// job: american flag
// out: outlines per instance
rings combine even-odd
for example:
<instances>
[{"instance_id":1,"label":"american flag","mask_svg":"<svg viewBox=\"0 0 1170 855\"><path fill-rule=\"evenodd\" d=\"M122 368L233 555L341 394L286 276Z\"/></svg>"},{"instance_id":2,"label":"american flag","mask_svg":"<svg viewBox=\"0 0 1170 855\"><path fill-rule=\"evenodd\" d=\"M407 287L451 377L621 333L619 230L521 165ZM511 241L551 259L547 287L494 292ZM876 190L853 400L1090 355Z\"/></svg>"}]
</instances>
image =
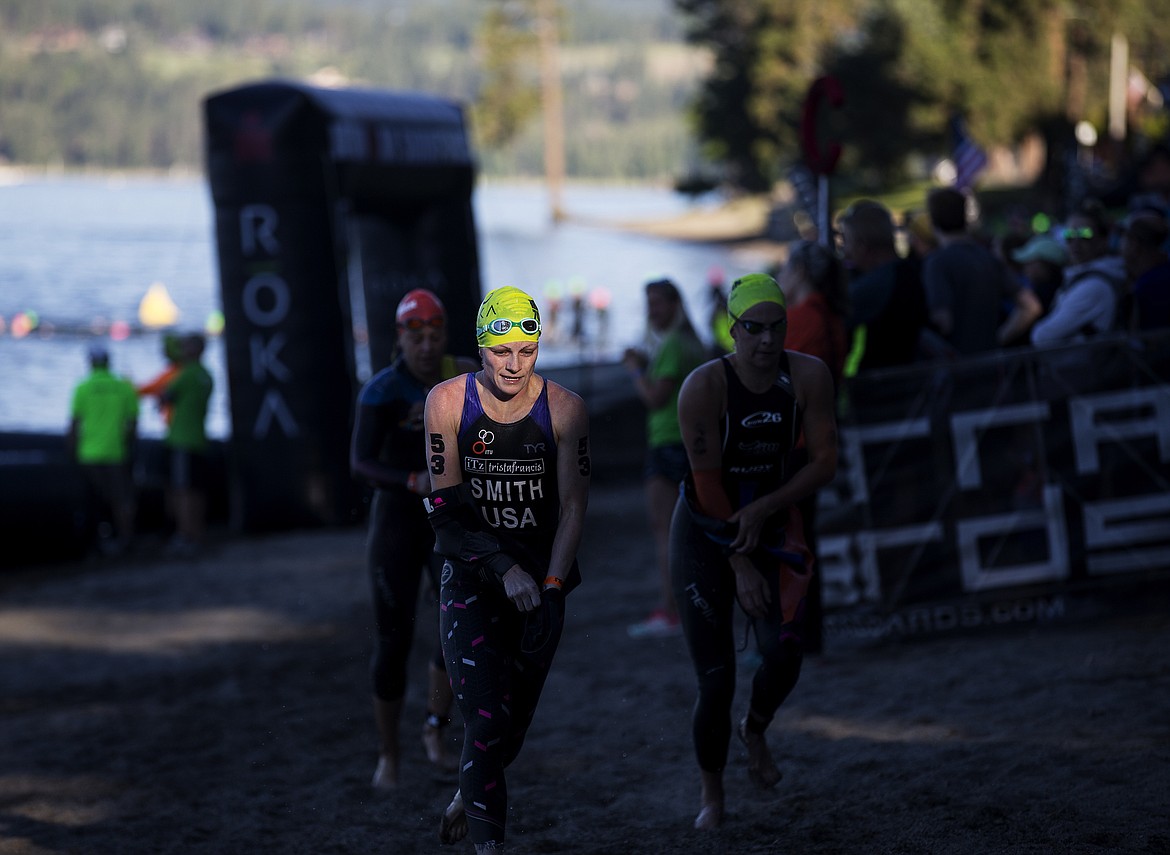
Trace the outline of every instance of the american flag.
<instances>
[{"instance_id":1,"label":"american flag","mask_svg":"<svg viewBox=\"0 0 1170 855\"><path fill-rule=\"evenodd\" d=\"M968 136L962 116L955 115L950 121L950 130L953 141L953 152L952 156L955 166L956 174L954 186L962 191L971 187L979 175L986 168L988 161L987 155L979 145Z\"/></svg>"}]
</instances>

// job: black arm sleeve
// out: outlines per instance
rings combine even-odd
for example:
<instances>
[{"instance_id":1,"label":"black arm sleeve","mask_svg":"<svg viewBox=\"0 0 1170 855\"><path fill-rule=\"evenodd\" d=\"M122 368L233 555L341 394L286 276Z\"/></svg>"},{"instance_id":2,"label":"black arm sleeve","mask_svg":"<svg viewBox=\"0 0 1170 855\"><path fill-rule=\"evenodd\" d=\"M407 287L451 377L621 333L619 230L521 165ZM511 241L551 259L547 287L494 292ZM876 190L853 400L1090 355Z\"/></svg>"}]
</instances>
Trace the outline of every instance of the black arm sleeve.
<instances>
[{"instance_id":1,"label":"black arm sleeve","mask_svg":"<svg viewBox=\"0 0 1170 855\"><path fill-rule=\"evenodd\" d=\"M498 540L495 535L481 524L474 502L469 493L470 487L464 483L435 491L423 500L429 521L436 535L435 552L446 557L487 567L494 575L501 579L516 562L502 551Z\"/></svg>"},{"instance_id":2,"label":"black arm sleeve","mask_svg":"<svg viewBox=\"0 0 1170 855\"><path fill-rule=\"evenodd\" d=\"M382 444L390 433L393 415L389 406L358 405L355 416L355 424L350 445L350 468L353 475L364 480L376 488L407 487L411 472L390 467L378 458Z\"/></svg>"}]
</instances>

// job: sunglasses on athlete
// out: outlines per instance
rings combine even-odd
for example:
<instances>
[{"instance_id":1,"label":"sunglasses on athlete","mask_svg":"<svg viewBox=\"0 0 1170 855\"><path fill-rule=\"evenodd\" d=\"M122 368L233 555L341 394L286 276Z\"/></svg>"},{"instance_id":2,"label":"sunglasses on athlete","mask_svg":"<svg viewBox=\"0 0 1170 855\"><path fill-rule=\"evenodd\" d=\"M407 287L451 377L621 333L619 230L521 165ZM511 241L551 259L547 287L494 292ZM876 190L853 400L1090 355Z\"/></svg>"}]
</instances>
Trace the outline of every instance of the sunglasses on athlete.
<instances>
[{"instance_id":1,"label":"sunglasses on athlete","mask_svg":"<svg viewBox=\"0 0 1170 855\"><path fill-rule=\"evenodd\" d=\"M732 318L734 323L738 323L744 331L746 333L751 336L757 336L766 331L777 332L783 329L787 324L787 317L767 324L758 321L746 320L729 313Z\"/></svg>"},{"instance_id":2,"label":"sunglasses on athlete","mask_svg":"<svg viewBox=\"0 0 1170 855\"><path fill-rule=\"evenodd\" d=\"M410 330L420 330L426 327L430 327L440 329L445 326L445 318L439 314L426 319L418 318L410 318L399 322L397 326Z\"/></svg>"},{"instance_id":3,"label":"sunglasses on athlete","mask_svg":"<svg viewBox=\"0 0 1170 855\"><path fill-rule=\"evenodd\" d=\"M498 318L476 330L477 336L486 333L497 335L503 335L510 331L513 326L518 326L526 335L535 335L541 331L541 325L539 321L531 318L515 321L505 318Z\"/></svg>"}]
</instances>

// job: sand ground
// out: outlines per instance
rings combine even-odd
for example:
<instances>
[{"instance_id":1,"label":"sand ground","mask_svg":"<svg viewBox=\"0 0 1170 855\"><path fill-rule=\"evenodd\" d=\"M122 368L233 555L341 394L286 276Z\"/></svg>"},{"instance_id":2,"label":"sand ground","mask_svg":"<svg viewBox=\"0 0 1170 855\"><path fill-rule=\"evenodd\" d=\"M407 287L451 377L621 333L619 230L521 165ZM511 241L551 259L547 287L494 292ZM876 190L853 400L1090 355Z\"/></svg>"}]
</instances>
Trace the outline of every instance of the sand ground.
<instances>
[{"instance_id":1,"label":"sand ground","mask_svg":"<svg viewBox=\"0 0 1170 855\"><path fill-rule=\"evenodd\" d=\"M786 777L774 791L757 792L746 778L743 752L733 743L727 775L729 814L721 831L700 834L691 830L699 790L688 730L695 682L681 638L632 641L625 631L652 603L651 556L638 484L597 479L581 558L587 581L569 600L567 631L528 742L509 774L511 852L546 853L1085 853L1170 851L1170 618L1164 613L963 638L827 651L813 658L768 735ZM370 617L360 528L218 539L202 559L173 563L144 553L119 563L76 564L5 574L0 585L0 853L471 852L470 843L441 848L436 839L437 818L455 786L451 777L426 765L416 731L422 719L425 642L416 646L404 737L406 759L400 791L390 797L370 791L375 745L367 675ZM747 680L740 678L737 711L745 701Z\"/></svg>"}]
</instances>

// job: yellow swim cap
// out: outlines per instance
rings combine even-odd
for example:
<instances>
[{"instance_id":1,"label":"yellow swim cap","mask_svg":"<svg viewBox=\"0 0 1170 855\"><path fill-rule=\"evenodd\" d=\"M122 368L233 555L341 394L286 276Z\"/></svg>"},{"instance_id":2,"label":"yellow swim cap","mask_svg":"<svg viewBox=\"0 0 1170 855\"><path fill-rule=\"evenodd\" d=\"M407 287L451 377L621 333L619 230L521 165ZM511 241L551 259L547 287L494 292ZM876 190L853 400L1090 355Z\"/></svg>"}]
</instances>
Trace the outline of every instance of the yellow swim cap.
<instances>
[{"instance_id":1,"label":"yellow swim cap","mask_svg":"<svg viewBox=\"0 0 1170 855\"><path fill-rule=\"evenodd\" d=\"M517 341L538 341L541 330L540 317L536 302L526 293L515 287L505 286L491 291L484 297L477 315L476 335L479 346L486 347Z\"/></svg>"},{"instance_id":2,"label":"yellow swim cap","mask_svg":"<svg viewBox=\"0 0 1170 855\"><path fill-rule=\"evenodd\" d=\"M761 273L754 273L740 277L733 282L728 298L728 312L734 322L747 310L758 304L768 302L775 303L786 310L786 303L783 293L778 284L772 277Z\"/></svg>"}]
</instances>

